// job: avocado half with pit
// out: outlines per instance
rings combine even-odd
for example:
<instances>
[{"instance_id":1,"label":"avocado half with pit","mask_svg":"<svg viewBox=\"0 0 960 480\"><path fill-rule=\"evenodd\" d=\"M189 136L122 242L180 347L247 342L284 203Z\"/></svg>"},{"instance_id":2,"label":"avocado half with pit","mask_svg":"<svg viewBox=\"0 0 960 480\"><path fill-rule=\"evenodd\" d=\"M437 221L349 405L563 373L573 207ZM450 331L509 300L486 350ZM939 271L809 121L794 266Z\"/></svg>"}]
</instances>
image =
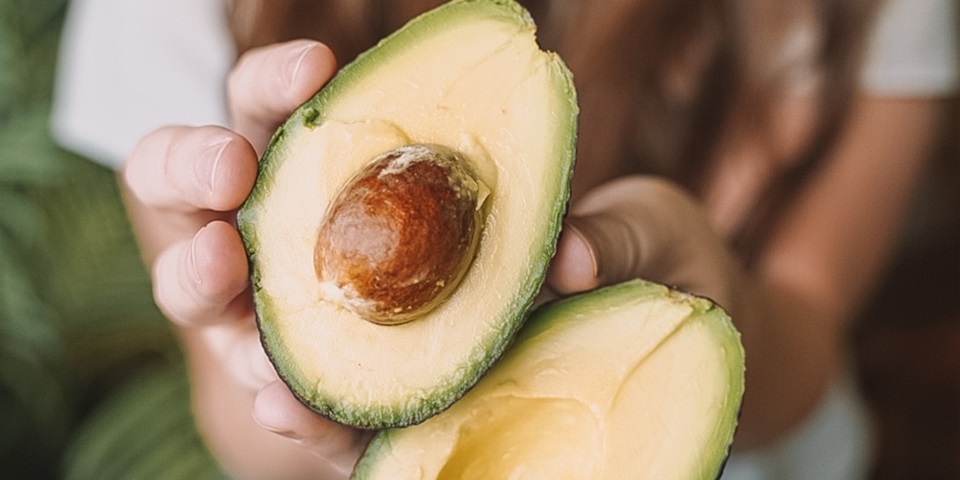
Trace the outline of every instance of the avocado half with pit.
<instances>
[{"instance_id":1,"label":"avocado half with pit","mask_svg":"<svg viewBox=\"0 0 960 480\"><path fill-rule=\"evenodd\" d=\"M474 388L449 409L418 425L379 432L355 468L353 479L429 480L530 479L716 479L722 470L736 426L744 385L744 354L738 334L726 313L709 301L638 279L545 306L535 312L502 358Z\"/></svg>"},{"instance_id":2,"label":"avocado half with pit","mask_svg":"<svg viewBox=\"0 0 960 480\"><path fill-rule=\"evenodd\" d=\"M500 355L525 318L542 283L555 246L567 200L574 157L578 108L571 75L557 55L539 49L531 16L512 0L459 0L421 15L343 68L316 96L298 108L276 133L262 157L255 187L238 215L238 225L251 266L252 288L262 343L283 381L305 405L336 421L364 429L416 424L448 407L468 390Z\"/></svg>"}]
</instances>

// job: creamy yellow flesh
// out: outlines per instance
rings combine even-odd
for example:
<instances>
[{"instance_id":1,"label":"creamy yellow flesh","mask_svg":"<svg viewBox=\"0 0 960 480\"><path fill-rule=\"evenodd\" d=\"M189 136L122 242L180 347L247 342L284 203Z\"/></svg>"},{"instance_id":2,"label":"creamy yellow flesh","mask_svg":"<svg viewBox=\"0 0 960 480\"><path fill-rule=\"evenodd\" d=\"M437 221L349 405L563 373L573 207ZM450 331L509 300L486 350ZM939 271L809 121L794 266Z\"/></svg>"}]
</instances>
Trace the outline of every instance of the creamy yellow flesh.
<instances>
[{"instance_id":1,"label":"creamy yellow flesh","mask_svg":"<svg viewBox=\"0 0 960 480\"><path fill-rule=\"evenodd\" d=\"M555 206L558 188L557 168L543 158L555 158L566 145L558 145L549 112L556 111L558 75L554 57L537 49L532 29L485 21L458 24L424 46L411 45L388 59L373 73L354 80L325 114L326 122L316 129L292 129L281 150L281 165L257 215L261 231L277 233L260 236L260 283L265 292L284 292L270 297L276 312L282 312L282 342L286 345L284 362L301 369L300 378L315 379L318 391L335 392L344 405L401 405L424 398L438 384L462 382L463 373L484 353L476 347L464 348L463 344L484 345L499 332L495 319L503 316L518 285L528 283L529 268L514 268L544 261L544 235L528 234ZM360 166L388 149L414 142L438 143L458 149L472 161L482 181L493 191L486 201L487 215L476 259L457 291L427 319L389 328L372 324L324 300L312 261L317 230L327 206L339 188Z\"/></svg>"},{"instance_id":2,"label":"creamy yellow flesh","mask_svg":"<svg viewBox=\"0 0 960 480\"><path fill-rule=\"evenodd\" d=\"M480 479L619 479L624 478L691 479L715 472L727 451L742 384L742 360L733 332L691 314L690 306L663 301L642 303L570 318L564 325L528 339L511 350L480 384L452 408L420 425L393 431L383 452L377 452L376 467L367 478L471 480ZM595 323L592 314L607 317Z\"/></svg>"}]
</instances>

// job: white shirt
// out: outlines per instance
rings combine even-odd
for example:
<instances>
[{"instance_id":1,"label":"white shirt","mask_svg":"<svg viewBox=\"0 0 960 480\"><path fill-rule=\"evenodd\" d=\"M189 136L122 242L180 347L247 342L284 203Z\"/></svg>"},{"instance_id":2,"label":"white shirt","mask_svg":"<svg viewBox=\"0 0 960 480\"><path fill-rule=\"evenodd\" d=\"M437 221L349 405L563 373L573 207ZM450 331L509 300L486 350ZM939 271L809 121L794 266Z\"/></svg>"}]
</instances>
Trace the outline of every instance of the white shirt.
<instances>
[{"instance_id":1,"label":"white shirt","mask_svg":"<svg viewBox=\"0 0 960 480\"><path fill-rule=\"evenodd\" d=\"M876 95L893 96L940 96L956 92L960 84L957 46L958 42L956 24L958 17L956 0L888 0L874 26L870 40L861 77L864 90Z\"/></svg>"},{"instance_id":2,"label":"white shirt","mask_svg":"<svg viewBox=\"0 0 960 480\"><path fill-rule=\"evenodd\" d=\"M62 39L53 110L51 120L54 137L64 146L108 166L118 167L140 138L157 127L170 124L226 124L225 78L235 59L232 43L225 21L226 4L221 0L72 0Z\"/></svg>"}]
</instances>

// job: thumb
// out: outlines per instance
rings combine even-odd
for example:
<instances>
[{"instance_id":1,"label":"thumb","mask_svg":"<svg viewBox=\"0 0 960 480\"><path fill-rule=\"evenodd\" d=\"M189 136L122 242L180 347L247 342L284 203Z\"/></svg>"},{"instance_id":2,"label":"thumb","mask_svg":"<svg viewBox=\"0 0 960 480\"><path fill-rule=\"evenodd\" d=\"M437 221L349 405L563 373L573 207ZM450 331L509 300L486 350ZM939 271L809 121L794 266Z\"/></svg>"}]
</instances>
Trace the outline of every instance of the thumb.
<instances>
[{"instance_id":1,"label":"thumb","mask_svg":"<svg viewBox=\"0 0 960 480\"><path fill-rule=\"evenodd\" d=\"M634 238L629 225L623 219L612 213L579 216L571 214L565 219L563 229L557 245L557 251L548 272L547 281L552 290L560 294L570 294L594 289L601 286L628 279L634 270L640 270L640 247L638 239Z\"/></svg>"},{"instance_id":2,"label":"thumb","mask_svg":"<svg viewBox=\"0 0 960 480\"><path fill-rule=\"evenodd\" d=\"M736 271L736 263L719 236L713 231L700 204L681 188L667 181L647 176L631 176L602 185L589 192L571 208L558 243L557 251L547 276L548 285L557 293L570 294L637 278L643 278L677 287L721 301L728 297L730 282Z\"/></svg>"},{"instance_id":3,"label":"thumb","mask_svg":"<svg viewBox=\"0 0 960 480\"><path fill-rule=\"evenodd\" d=\"M255 397L253 412L254 420L265 429L292 440L316 456L325 460L337 476L346 478L373 435L373 431L361 431L334 422L314 413L297 400L287 387L278 380L265 386Z\"/></svg>"}]
</instances>

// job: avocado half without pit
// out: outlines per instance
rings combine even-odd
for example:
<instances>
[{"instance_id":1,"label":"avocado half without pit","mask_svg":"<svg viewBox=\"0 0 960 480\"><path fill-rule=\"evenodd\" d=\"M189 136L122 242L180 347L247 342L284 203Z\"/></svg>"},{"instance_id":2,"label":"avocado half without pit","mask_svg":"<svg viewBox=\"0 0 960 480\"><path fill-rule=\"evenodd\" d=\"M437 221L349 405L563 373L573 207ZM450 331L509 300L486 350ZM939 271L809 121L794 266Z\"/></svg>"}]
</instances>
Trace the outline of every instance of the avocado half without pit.
<instances>
[{"instance_id":1,"label":"avocado half without pit","mask_svg":"<svg viewBox=\"0 0 960 480\"><path fill-rule=\"evenodd\" d=\"M744 387L744 354L738 334L727 315L712 302L637 279L548 305L536 310L507 351L475 387L449 409L417 425L378 432L354 470L354 480L408 480L563 479L592 480L648 479L711 480L719 477L732 442Z\"/></svg>"},{"instance_id":2,"label":"avocado half without pit","mask_svg":"<svg viewBox=\"0 0 960 480\"><path fill-rule=\"evenodd\" d=\"M282 379L305 405L337 422L365 429L413 425L449 407L469 389L501 354L524 320L542 283L555 247L567 201L574 154L578 108L571 75L557 55L539 49L531 16L515 2L503 0L457 0L418 17L346 66L315 96L297 109L275 134L262 157L255 187L238 214L238 225L251 266L252 289L262 343Z\"/></svg>"}]
</instances>

